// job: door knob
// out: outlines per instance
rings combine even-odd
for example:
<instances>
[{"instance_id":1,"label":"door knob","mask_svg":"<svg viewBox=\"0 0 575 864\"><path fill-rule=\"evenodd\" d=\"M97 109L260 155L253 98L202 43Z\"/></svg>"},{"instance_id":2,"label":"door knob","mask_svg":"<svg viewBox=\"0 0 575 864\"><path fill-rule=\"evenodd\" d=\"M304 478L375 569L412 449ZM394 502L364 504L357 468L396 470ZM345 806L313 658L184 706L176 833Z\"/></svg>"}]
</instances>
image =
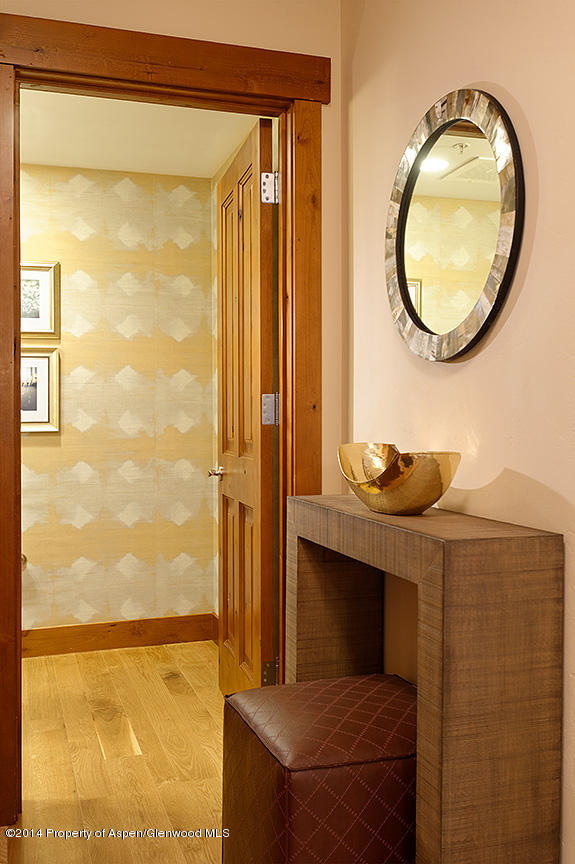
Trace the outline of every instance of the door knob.
<instances>
[{"instance_id":1,"label":"door knob","mask_svg":"<svg viewBox=\"0 0 575 864\"><path fill-rule=\"evenodd\" d=\"M216 468L212 468L208 470L208 476L211 477L217 477L221 480L222 477L224 473L224 469L223 466L219 466Z\"/></svg>"}]
</instances>

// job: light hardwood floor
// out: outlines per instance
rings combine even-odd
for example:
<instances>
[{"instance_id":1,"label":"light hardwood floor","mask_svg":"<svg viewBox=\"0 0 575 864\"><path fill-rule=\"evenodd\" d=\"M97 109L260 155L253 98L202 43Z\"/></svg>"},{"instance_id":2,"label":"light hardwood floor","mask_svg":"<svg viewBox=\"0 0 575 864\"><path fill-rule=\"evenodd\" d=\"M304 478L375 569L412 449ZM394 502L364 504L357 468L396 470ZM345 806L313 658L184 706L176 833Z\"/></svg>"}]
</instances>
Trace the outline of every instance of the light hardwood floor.
<instances>
[{"instance_id":1,"label":"light hardwood floor","mask_svg":"<svg viewBox=\"0 0 575 864\"><path fill-rule=\"evenodd\" d=\"M217 683L217 648L211 641L32 658L23 660L23 811L19 825L22 829L99 830L199 830L221 828L222 700ZM115 837L58 839L43 837L8 840L8 861L12 864L127 864L134 862L165 862L169 864L210 864L221 861L221 841L216 838L149 837L120 839Z\"/></svg>"}]
</instances>

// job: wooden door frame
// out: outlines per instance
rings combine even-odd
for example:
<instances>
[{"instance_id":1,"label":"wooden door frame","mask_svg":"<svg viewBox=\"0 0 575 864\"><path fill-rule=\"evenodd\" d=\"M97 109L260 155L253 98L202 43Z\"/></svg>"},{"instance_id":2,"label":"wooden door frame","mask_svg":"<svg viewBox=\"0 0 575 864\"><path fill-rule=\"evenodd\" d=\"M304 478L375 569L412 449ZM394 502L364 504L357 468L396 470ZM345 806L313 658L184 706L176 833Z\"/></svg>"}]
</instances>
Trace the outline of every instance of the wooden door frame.
<instances>
[{"instance_id":1,"label":"wooden door frame","mask_svg":"<svg viewBox=\"0 0 575 864\"><path fill-rule=\"evenodd\" d=\"M279 321L281 412L280 433L281 547L283 551L286 495L321 493L321 105L330 101L330 60L325 58L0 13L0 298L0 670L0 826L14 823L21 808L20 693L21 625L20 422L19 365L20 330L19 249L19 92L21 86L66 92L279 117L280 196L279 213ZM284 557L282 553L280 573L280 622L283 635L284 607Z\"/></svg>"}]
</instances>

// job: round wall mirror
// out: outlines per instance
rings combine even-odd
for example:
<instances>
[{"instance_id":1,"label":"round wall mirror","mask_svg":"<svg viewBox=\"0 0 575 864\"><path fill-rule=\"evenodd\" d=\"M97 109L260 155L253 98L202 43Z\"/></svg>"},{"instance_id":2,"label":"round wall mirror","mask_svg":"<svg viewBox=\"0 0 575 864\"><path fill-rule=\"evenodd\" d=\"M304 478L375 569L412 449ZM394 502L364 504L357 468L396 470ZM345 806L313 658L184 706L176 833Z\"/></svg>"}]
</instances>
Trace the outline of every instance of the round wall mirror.
<instances>
[{"instance_id":1,"label":"round wall mirror","mask_svg":"<svg viewBox=\"0 0 575 864\"><path fill-rule=\"evenodd\" d=\"M523 174L518 143L509 119L497 101L481 90L459 90L449 94L432 107L418 125L404 153L394 183L388 216L386 239L386 273L388 294L395 323L410 349L423 358L436 361L452 360L466 352L483 336L500 309L512 279L521 241L524 206Z\"/></svg>"}]
</instances>

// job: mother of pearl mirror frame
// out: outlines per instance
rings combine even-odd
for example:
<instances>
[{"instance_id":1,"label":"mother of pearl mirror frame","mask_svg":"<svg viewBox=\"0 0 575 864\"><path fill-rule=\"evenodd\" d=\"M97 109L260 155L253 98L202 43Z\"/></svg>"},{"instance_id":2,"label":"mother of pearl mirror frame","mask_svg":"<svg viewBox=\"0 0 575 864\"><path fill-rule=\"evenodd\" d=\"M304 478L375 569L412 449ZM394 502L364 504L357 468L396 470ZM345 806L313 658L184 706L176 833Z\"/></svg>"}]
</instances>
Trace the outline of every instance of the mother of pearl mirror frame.
<instances>
[{"instance_id":1,"label":"mother of pearl mirror frame","mask_svg":"<svg viewBox=\"0 0 575 864\"><path fill-rule=\"evenodd\" d=\"M404 152L394 183L388 213L385 246L387 288L393 319L402 337L413 352L426 360L447 361L462 355L478 342L493 322L502 305L512 280L520 247L524 214L524 189L522 163L518 142L510 120L498 102L485 92L472 89L462 89L451 92L434 104L419 123ZM470 121L481 130L489 142L494 154L500 185L500 222L496 250L486 283L473 309L459 325L449 332L438 334L431 332L418 316L410 300L404 265L404 244L406 223L412 194L423 162L438 139L449 127L462 120Z\"/></svg>"}]
</instances>

